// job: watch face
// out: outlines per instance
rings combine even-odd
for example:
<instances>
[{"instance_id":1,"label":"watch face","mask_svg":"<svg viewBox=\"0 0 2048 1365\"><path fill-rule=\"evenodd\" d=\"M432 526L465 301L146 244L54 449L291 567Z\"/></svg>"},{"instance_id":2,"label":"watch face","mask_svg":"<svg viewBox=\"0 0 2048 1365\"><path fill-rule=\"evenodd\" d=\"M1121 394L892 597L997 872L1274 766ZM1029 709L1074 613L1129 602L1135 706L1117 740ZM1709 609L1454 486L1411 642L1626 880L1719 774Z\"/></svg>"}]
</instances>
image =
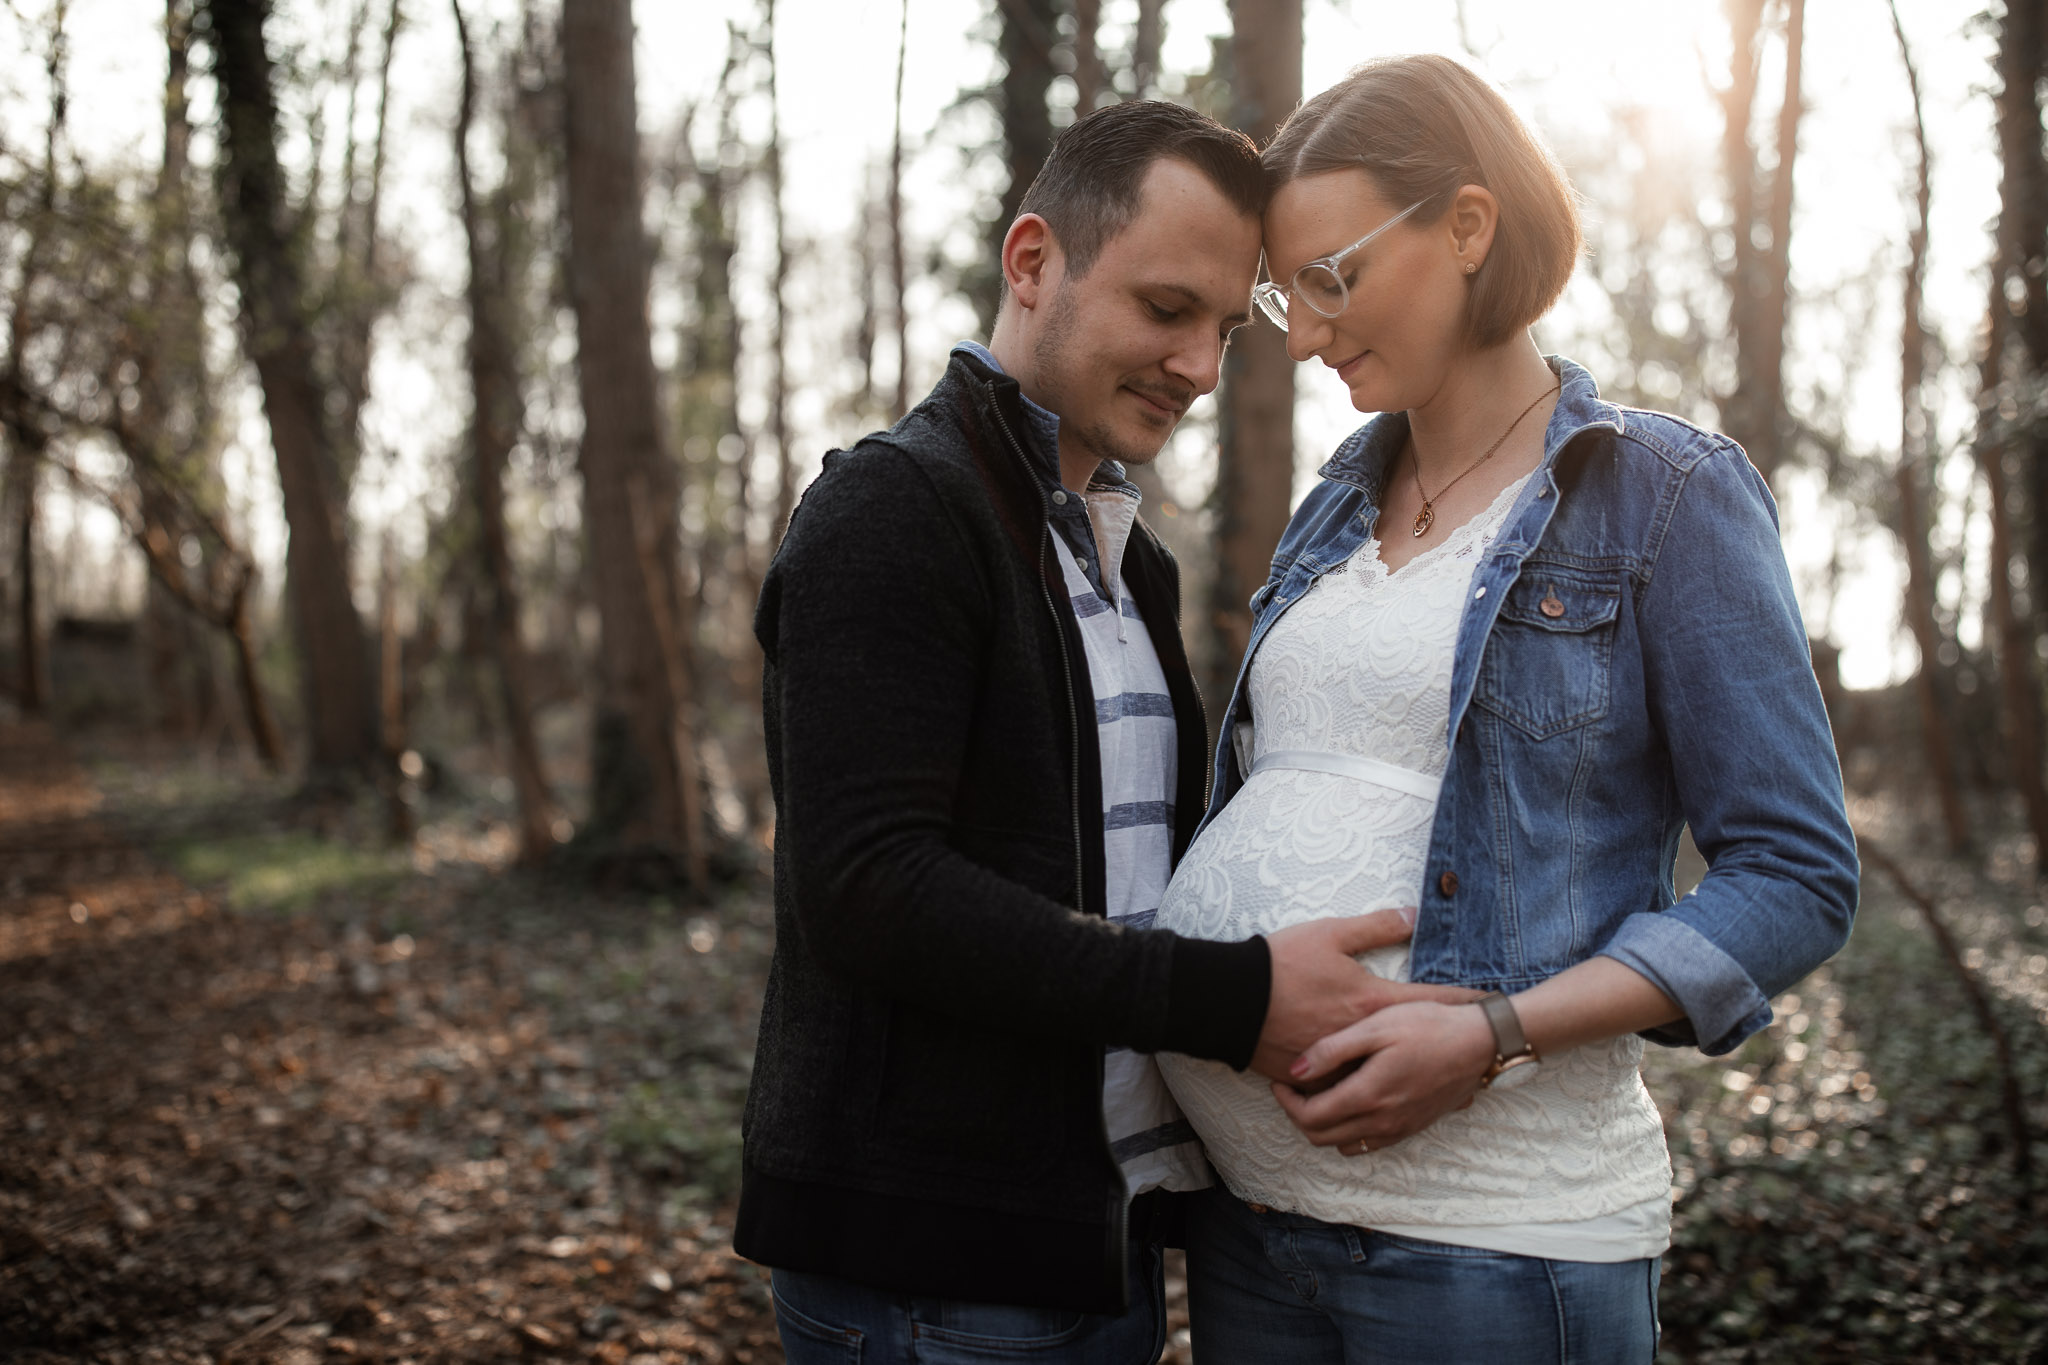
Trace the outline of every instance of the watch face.
<instances>
[{"instance_id":1,"label":"watch face","mask_svg":"<svg viewBox=\"0 0 2048 1365\"><path fill-rule=\"evenodd\" d=\"M1493 1076L1489 1088L1496 1090L1511 1089L1522 1085L1535 1078L1541 1068L1540 1060L1535 1056L1525 1054L1502 1063L1502 1069Z\"/></svg>"}]
</instances>

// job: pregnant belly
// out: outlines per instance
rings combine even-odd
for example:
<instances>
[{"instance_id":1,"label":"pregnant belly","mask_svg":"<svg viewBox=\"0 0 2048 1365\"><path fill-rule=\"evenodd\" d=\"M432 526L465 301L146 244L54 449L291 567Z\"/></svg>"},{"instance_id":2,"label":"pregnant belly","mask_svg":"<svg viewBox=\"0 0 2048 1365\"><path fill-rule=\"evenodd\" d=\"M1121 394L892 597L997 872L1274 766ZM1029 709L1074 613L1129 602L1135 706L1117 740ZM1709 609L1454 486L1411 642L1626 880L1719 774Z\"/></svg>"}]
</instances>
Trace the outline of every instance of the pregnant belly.
<instances>
[{"instance_id":1,"label":"pregnant belly","mask_svg":"<svg viewBox=\"0 0 2048 1365\"><path fill-rule=\"evenodd\" d=\"M1188 937L1234 941L1315 919L1417 904L1435 802L1338 775L1292 770L1269 770L1255 774L1203 833L1178 868L1163 899L1156 923ZM1405 976L1406 945L1368 955L1360 960L1383 976Z\"/></svg>"}]
</instances>

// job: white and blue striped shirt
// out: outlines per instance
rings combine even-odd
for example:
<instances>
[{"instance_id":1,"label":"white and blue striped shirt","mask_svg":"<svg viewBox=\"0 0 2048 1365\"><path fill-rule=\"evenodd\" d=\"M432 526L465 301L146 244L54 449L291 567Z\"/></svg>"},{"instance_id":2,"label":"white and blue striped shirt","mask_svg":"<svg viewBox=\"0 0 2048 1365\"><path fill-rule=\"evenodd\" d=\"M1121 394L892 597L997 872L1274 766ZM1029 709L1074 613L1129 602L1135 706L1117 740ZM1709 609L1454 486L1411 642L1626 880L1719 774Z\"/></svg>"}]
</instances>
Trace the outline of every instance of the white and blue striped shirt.
<instances>
[{"instance_id":1,"label":"white and blue striped shirt","mask_svg":"<svg viewBox=\"0 0 2048 1365\"><path fill-rule=\"evenodd\" d=\"M1024 403L1039 475L1051 489L1053 540L1084 645L1095 704L1100 757L1107 913L1111 921L1137 929L1151 925L1171 873L1177 775L1177 728L1165 676L1137 605L1125 592L1120 569L1142 496L1113 461L1103 464L1085 495L1058 486L1057 416L1026 399ZM1103 1105L1111 1146L1133 1196L1153 1188L1191 1191L1213 1183L1202 1145L1174 1102L1151 1055L1115 1046L1106 1051ZM999 369L992 355L974 343L961 343L985 363Z\"/></svg>"}]
</instances>

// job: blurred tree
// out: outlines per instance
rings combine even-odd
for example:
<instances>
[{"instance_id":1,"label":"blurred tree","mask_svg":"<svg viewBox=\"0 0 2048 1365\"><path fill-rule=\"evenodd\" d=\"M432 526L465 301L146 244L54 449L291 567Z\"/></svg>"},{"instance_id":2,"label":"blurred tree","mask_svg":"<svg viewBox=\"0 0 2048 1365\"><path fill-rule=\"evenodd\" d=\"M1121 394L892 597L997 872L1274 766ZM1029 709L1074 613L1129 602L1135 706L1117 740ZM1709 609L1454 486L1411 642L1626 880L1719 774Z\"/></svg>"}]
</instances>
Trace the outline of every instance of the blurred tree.
<instances>
[{"instance_id":1,"label":"blurred tree","mask_svg":"<svg viewBox=\"0 0 2048 1365\"><path fill-rule=\"evenodd\" d=\"M1731 241L1724 277L1729 296L1729 330L1735 345L1735 385L1720 401L1722 430L1742 445L1766 480L1772 479L1789 450L1783 383L1784 342L1788 307L1794 174L1801 109L1805 0L1782 0L1784 82L1775 124L1772 164L1766 169L1753 133L1767 8L1777 8L1780 0L1726 0L1732 43L1729 83L1720 95L1723 108L1723 171L1727 186Z\"/></svg>"},{"instance_id":2,"label":"blurred tree","mask_svg":"<svg viewBox=\"0 0 2048 1365\"><path fill-rule=\"evenodd\" d=\"M893 330L896 344L896 374L889 416L892 423L908 412L909 378L908 322L906 300L907 285L902 188L904 145L902 121L904 80L907 52L908 0L904 0L900 14L887 203L887 218Z\"/></svg>"},{"instance_id":3,"label":"blurred tree","mask_svg":"<svg viewBox=\"0 0 2048 1365\"><path fill-rule=\"evenodd\" d=\"M518 211L531 197L531 186L520 182L532 161L513 148L518 131L505 129L507 177L495 192L485 195L477 190L469 149L478 85L472 40L459 0L450 0L460 48L461 81L454 141L459 196L468 258L467 298L471 325L467 350L472 390L468 479L475 499L481 567L489 592L488 631L497 677L519 819L521 861L543 861L554 849L555 804L545 777L534 727L529 662L521 634L522 604L507 533L504 483L505 471L524 424L515 322L508 315L518 302Z\"/></svg>"},{"instance_id":4,"label":"blurred tree","mask_svg":"<svg viewBox=\"0 0 2048 1365\"><path fill-rule=\"evenodd\" d=\"M67 121L66 42L67 3L60 0L52 6L45 69L51 92L51 110L45 133L42 173L28 208L26 237L8 323L8 350L5 371L0 373L0 411L9 440L6 480L0 487L0 509L14 533L15 632L17 652L16 703L25 714L36 714L48 704L49 687L41 626L38 620L37 526L42 464L51 438L50 423L28 403L30 382L25 369L30 342L42 325L36 314L38 292L44 287L47 257L57 230L58 151Z\"/></svg>"},{"instance_id":5,"label":"blurred tree","mask_svg":"<svg viewBox=\"0 0 2048 1365\"><path fill-rule=\"evenodd\" d=\"M148 206L146 276L142 305L130 311L137 428L182 448L163 462L217 506L219 498L213 406L214 378L208 371L203 296L191 256L192 241L187 84L189 66L191 0L165 0L164 154ZM175 733L190 736L216 711L211 647L175 586L153 573L145 599L141 633L161 725ZM138 475L138 492L147 535L182 548L194 533L179 514L176 498ZM176 574L198 573L200 565L187 566L178 557Z\"/></svg>"},{"instance_id":6,"label":"blurred tree","mask_svg":"<svg viewBox=\"0 0 2048 1365\"><path fill-rule=\"evenodd\" d=\"M690 195L689 234L680 249L690 273L690 315L678 329L678 423L684 457L686 527L697 537L688 660L696 672L704 744L717 752L740 804L739 822L752 830L766 818L770 797L759 721L760 659L750 628L762 570L755 543L754 433L740 417L741 373L747 334L735 290L739 278L740 212L764 157L744 141L739 127L744 102L754 93L763 44L735 24L728 26L727 55L709 105L688 110L678 141L679 193ZM696 125L707 111L712 132L705 151L697 148Z\"/></svg>"},{"instance_id":7,"label":"blurred tree","mask_svg":"<svg viewBox=\"0 0 2048 1365\"><path fill-rule=\"evenodd\" d=\"M981 335L989 334L1002 294L1000 248L1024 195L1050 152L1054 134L1049 97L1056 72L1053 62L1057 16L1054 0L997 0L998 22L996 49L1003 69L991 98L1000 121L1003 165L1007 176L995 218L987 223L987 250L976 264L962 272L961 284L979 315Z\"/></svg>"},{"instance_id":8,"label":"blurred tree","mask_svg":"<svg viewBox=\"0 0 2048 1365\"><path fill-rule=\"evenodd\" d=\"M2011 778L2021 796L2035 844L2037 876L2048 868L2048 792L2042 768L2042 695L2035 667L2039 635L2033 614L2016 601L2013 577L2021 547L2014 530L2008 461L2024 469L2041 458L2048 365L2048 301L2042 301L2041 259L2048 246L2041 229L2042 115L2037 88L2043 69L2044 25L2040 5L2013 0L1999 21L1994 104L2001 158L2000 207L1989 274L1986 332L1979 371L1977 458L1986 483L1990 552L1988 630L1998 658Z\"/></svg>"},{"instance_id":9,"label":"blurred tree","mask_svg":"<svg viewBox=\"0 0 2048 1365\"><path fill-rule=\"evenodd\" d=\"M1075 118L1082 117L1096 108L1105 93L1110 93L1105 67L1098 43L1101 14L1101 0L1072 0L1073 36L1071 41L1072 61L1072 78L1076 89Z\"/></svg>"},{"instance_id":10,"label":"blurred tree","mask_svg":"<svg viewBox=\"0 0 2048 1365\"><path fill-rule=\"evenodd\" d=\"M1161 49L1163 42L1163 13L1165 0L1138 0L1137 13L1133 34L1130 62L1130 81L1131 97L1137 99L1152 98L1159 74Z\"/></svg>"},{"instance_id":11,"label":"blurred tree","mask_svg":"<svg viewBox=\"0 0 2048 1365\"><path fill-rule=\"evenodd\" d=\"M235 266L245 346L261 383L290 533L287 550L289 596L302 659L300 674L309 740L310 782L319 786L376 769L380 754L376 700L363 628L352 601L334 433L328 419L328 387L317 375L302 263L305 241L286 204L285 174L278 158L278 112L264 30L269 0L203 0L221 114L219 167L222 216Z\"/></svg>"},{"instance_id":12,"label":"blurred tree","mask_svg":"<svg viewBox=\"0 0 2048 1365\"><path fill-rule=\"evenodd\" d=\"M1923 733L1923 748L1952 854L1965 853L1972 841L1952 752L1950 715L1941 663L1944 642L1935 614L1935 582L1928 539L1931 519L1926 512L1933 489L1933 424L1927 401L1927 371L1931 345L1923 324L1923 293L1928 244L1932 170L1919 76L1895 0L1887 0L1912 102L1915 158L1914 213L1908 235L1908 257L1902 282L1901 369L1901 436L1895 482L1898 499L1897 532L1906 557L1907 582L1902 614L1918 647L1919 665L1914 682Z\"/></svg>"},{"instance_id":13,"label":"blurred tree","mask_svg":"<svg viewBox=\"0 0 2048 1365\"><path fill-rule=\"evenodd\" d=\"M1214 638L1207 692L1219 701L1228 696L1238 661L1248 645L1251 620L1247 599L1265 580L1273 552L1291 509L1294 466L1294 370L1281 331L1263 323L1243 328L1227 353L1218 404L1219 436L1217 474L1210 506L1215 528L1215 575L1211 587L1207 625ZM1302 0L1231 0L1232 40L1229 69L1232 124L1263 147L1300 101L1302 93Z\"/></svg>"},{"instance_id":14,"label":"blurred tree","mask_svg":"<svg viewBox=\"0 0 2048 1365\"><path fill-rule=\"evenodd\" d=\"M583 414L584 529L601 623L599 682L594 710L591 819L581 841L594 851L661 864L701 887L707 869L698 757L688 716L693 700L682 649L688 636L680 603L677 469L662 440L648 317L650 251L643 233L631 0L577 0L562 10L570 292L577 319L577 367Z\"/></svg>"},{"instance_id":15,"label":"blurred tree","mask_svg":"<svg viewBox=\"0 0 2048 1365\"><path fill-rule=\"evenodd\" d=\"M789 329L788 286L791 258L785 199L786 195L777 61L776 0L763 0L763 52L766 63L766 95L769 113L768 142L763 158L772 228L774 257L770 281L772 324L770 347L769 433L777 448L774 515L767 548L770 553L778 545L790 519L796 496L796 478L789 421L788 336ZM897 92L897 143L900 147L901 73L902 36L900 32ZM907 32L907 4L901 24Z\"/></svg>"},{"instance_id":16,"label":"blurred tree","mask_svg":"<svg viewBox=\"0 0 2048 1365\"><path fill-rule=\"evenodd\" d=\"M352 18L342 76L347 92L339 203L335 211L332 270L322 284L322 296L314 310L322 367L331 372L341 408L334 422L340 487L351 488L362 453L362 415L368 402L372 331L397 297L401 281L386 259L380 218L386 170L393 51L404 21L401 0L388 0L376 76L376 105L366 171L359 173L358 163L365 153L358 143L357 103L361 92L360 54L362 33L368 25L372 0L358 0ZM317 203L309 191L306 213L317 213Z\"/></svg>"}]
</instances>

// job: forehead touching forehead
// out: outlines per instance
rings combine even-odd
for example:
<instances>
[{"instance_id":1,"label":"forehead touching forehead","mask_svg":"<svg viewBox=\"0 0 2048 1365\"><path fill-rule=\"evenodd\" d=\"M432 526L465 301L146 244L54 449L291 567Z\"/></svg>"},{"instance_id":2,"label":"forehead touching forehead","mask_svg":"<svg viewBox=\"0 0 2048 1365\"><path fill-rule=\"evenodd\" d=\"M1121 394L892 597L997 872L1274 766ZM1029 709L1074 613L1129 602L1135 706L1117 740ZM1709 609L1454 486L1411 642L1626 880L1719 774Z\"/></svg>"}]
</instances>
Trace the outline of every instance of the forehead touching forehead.
<instances>
[{"instance_id":1,"label":"forehead touching forehead","mask_svg":"<svg viewBox=\"0 0 2048 1365\"><path fill-rule=\"evenodd\" d=\"M1043 217L1062 249L1069 277L1085 275L1107 242L1132 224L1142 208L1148 174L1161 159L1182 162L1197 172L1241 215L1256 222L1265 207L1266 190L1256 150L1249 138L1183 106L1157 101L1129 101L1100 110L1077 121L1061 135L1018 210Z\"/></svg>"}]
</instances>

